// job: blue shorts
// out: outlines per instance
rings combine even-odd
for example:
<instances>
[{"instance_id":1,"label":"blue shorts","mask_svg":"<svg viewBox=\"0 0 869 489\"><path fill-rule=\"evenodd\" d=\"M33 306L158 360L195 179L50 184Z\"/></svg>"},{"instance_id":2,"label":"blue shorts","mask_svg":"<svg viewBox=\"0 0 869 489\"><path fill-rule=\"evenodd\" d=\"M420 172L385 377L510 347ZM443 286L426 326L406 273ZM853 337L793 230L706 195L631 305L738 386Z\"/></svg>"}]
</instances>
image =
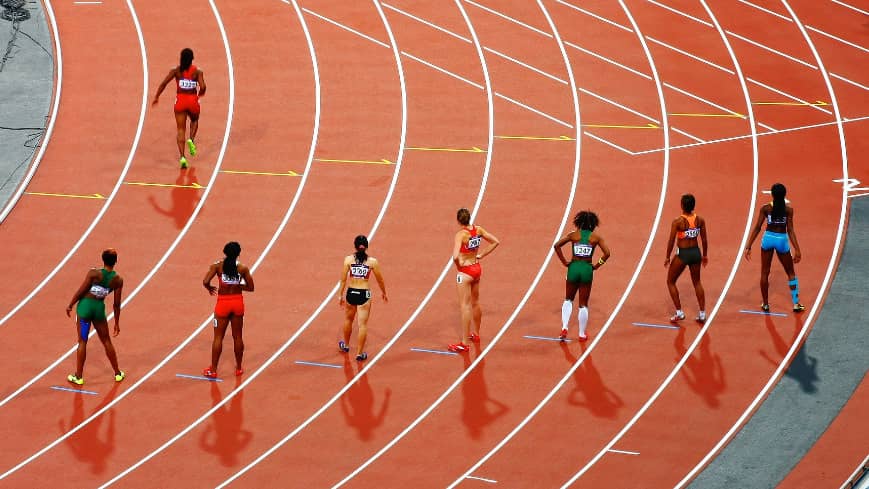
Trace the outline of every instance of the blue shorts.
<instances>
[{"instance_id":1,"label":"blue shorts","mask_svg":"<svg viewBox=\"0 0 869 489\"><path fill-rule=\"evenodd\" d=\"M93 320L89 319L79 318L79 338L83 341L87 341L89 337L90 329L92 321Z\"/></svg>"},{"instance_id":2,"label":"blue shorts","mask_svg":"<svg viewBox=\"0 0 869 489\"><path fill-rule=\"evenodd\" d=\"M782 255L790 252L789 239L787 234L774 232L767 230L764 233L761 243L761 251L774 250Z\"/></svg>"}]
</instances>

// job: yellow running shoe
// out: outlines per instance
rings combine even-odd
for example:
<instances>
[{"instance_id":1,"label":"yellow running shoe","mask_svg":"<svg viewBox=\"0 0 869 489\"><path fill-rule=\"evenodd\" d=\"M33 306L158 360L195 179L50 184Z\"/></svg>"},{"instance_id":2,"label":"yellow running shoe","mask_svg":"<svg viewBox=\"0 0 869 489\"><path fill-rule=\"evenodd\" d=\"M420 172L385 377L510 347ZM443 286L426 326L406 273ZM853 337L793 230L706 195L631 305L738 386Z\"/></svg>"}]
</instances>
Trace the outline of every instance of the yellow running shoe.
<instances>
[{"instance_id":1,"label":"yellow running shoe","mask_svg":"<svg viewBox=\"0 0 869 489\"><path fill-rule=\"evenodd\" d=\"M125 378L125 372L121 371L120 372L120 373L115 375L114 378L116 382L120 382L124 380Z\"/></svg>"},{"instance_id":2,"label":"yellow running shoe","mask_svg":"<svg viewBox=\"0 0 869 489\"><path fill-rule=\"evenodd\" d=\"M183 169L187 169L189 165L188 166L188 162L186 158L182 156L179 161L180 163L180 168Z\"/></svg>"},{"instance_id":3,"label":"yellow running shoe","mask_svg":"<svg viewBox=\"0 0 869 489\"><path fill-rule=\"evenodd\" d=\"M190 154L192 156L196 156L197 150L196 151L196 146L192 139L187 139L186 143Z\"/></svg>"},{"instance_id":4,"label":"yellow running shoe","mask_svg":"<svg viewBox=\"0 0 869 489\"><path fill-rule=\"evenodd\" d=\"M78 377L74 374L70 374L69 376L68 374L67 380L71 383L77 385L83 385L84 383L84 379Z\"/></svg>"}]
</instances>

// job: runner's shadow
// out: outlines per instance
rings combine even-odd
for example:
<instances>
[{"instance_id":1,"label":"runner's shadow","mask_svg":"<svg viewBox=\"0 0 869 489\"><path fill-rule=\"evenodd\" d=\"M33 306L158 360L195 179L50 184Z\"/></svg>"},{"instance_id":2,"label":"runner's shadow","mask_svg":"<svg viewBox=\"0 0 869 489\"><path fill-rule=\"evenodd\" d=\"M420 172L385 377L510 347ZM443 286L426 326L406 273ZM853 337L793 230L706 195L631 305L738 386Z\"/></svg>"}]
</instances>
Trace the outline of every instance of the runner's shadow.
<instances>
[{"instance_id":1,"label":"runner's shadow","mask_svg":"<svg viewBox=\"0 0 869 489\"><path fill-rule=\"evenodd\" d=\"M809 394L813 394L817 392L816 382L820 380L817 373L817 358L810 356L806 353L806 344L803 342L785 373L785 375L797 381L804 392ZM795 316L795 329L790 344L787 344L775 329L775 325L770 317L766 317L766 327L770 335L779 358L784 358L791 346L798 336L803 326L803 322L800 318ZM768 354L764 350L759 350L760 355L767 360L774 366L778 366L780 362L775 360Z\"/></svg>"},{"instance_id":2,"label":"runner's shadow","mask_svg":"<svg viewBox=\"0 0 869 489\"><path fill-rule=\"evenodd\" d=\"M570 393L568 399L569 404L587 408L594 416L611 419L615 419L619 409L624 406L623 400L614 392L605 386L599 373L593 363L591 355L588 355L573 375L576 385ZM560 346L568 363L572 366L579 360L570 350L567 342L560 342Z\"/></svg>"},{"instance_id":3,"label":"runner's shadow","mask_svg":"<svg viewBox=\"0 0 869 489\"><path fill-rule=\"evenodd\" d=\"M190 168L186 170L180 170L175 182L176 187L171 188L171 196L172 204L170 208L164 209L159 205L153 195L148 195L148 201L156 212L163 215L174 219L176 228L183 229L196 207L200 195L199 190L192 189L187 187L178 187L178 185L190 186L199 183L196 176L196 168Z\"/></svg>"},{"instance_id":4,"label":"runner's shadow","mask_svg":"<svg viewBox=\"0 0 869 489\"><path fill-rule=\"evenodd\" d=\"M712 337L707 333L701 339L698 351L691 355L686 361L681 371L685 381L692 390L699 394L709 407L716 408L720 405L719 395L725 391L727 386L724 369L719 355L712 353L710 346ZM674 343L678 360L688 352L684 344L685 338L685 328L680 328Z\"/></svg>"},{"instance_id":5,"label":"runner's shadow","mask_svg":"<svg viewBox=\"0 0 869 489\"><path fill-rule=\"evenodd\" d=\"M105 472L107 459L114 452L115 422L115 412L110 408L106 413L97 417L74 434L66 438L65 442L70 449L74 457L80 462L90 465L90 469L93 474L101 474ZM64 426L63 418L57 421L62 435L78 426L87 418L84 411L84 393L75 393L73 400L73 410L68 428ZM116 382L107 395L93 411L91 415L105 407L116 397L120 384ZM100 435L100 428L107 419L107 426L103 440Z\"/></svg>"},{"instance_id":6,"label":"runner's shadow","mask_svg":"<svg viewBox=\"0 0 869 489\"><path fill-rule=\"evenodd\" d=\"M481 360L475 369L471 371L462 384L463 403L462 408L462 420L466 427L471 438L480 440L484 428L511 410L506 404L489 397L488 390L485 379L485 360ZM469 354L464 354L463 358L465 370L470 367L471 361ZM474 343L477 356L481 349L479 344ZM490 404L493 409L489 409Z\"/></svg>"},{"instance_id":7,"label":"runner's shadow","mask_svg":"<svg viewBox=\"0 0 869 489\"><path fill-rule=\"evenodd\" d=\"M375 395L370 385L366 373L359 378L357 382L350 387L341 398L341 407L347 424L356 430L360 440L367 441L372 438L374 429L381 425L385 418L391 396L391 389L386 388L383 402L378 413L374 415ZM348 383L354 377L354 373L349 354L344 356L344 372Z\"/></svg>"},{"instance_id":8,"label":"runner's shadow","mask_svg":"<svg viewBox=\"0 0 869 489\"><path fill-rule=\"evenodd\" d=\"M224 404L212 413L211 418L214 422L207 427L200 437L199 442L200 447L203 451L217 455L221 464L226 467L234 467L238 465L238 455L250 442L253 436L251 431L241 429L244 420L243 409L243 399L244 391L240 390L228 404ZM223 398L216 382L211 382L211 395L214 406L218 405ZM241 382L240 377L236 377L236 390Z\"/></svg>"}]
</instances>

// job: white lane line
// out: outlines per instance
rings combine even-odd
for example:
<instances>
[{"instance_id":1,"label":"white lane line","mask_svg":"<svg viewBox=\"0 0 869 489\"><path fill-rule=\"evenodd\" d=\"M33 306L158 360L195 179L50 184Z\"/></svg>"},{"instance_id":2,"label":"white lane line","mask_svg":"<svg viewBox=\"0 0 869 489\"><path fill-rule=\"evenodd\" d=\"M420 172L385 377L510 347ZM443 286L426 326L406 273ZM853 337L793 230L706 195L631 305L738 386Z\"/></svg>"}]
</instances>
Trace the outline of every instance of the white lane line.
<instances>
[{"instance_id":1,"label":"white lane line","mask_svg":"<svg viewBox=\"0 0 869 489\"><path fill-rule=\"evenodd\" d=\"M492 53L496 55L544 76L567 86L568 82L554 75L548 73L542 70L530 65L511 57L505 54L490 48L484 46L484 50Z\"/></svg>"},{"instance_id":2,"label":"white lane line","mask_svg":"<svg viewBox=\"0 0 869 489\"><path fill-rule=\"evenodd\" d=\"M492 479L490 479L474 476L468 476L465 478L470 479L477 480L493 484L497 483L497 481Z\"/></svg>"},{"instance_id":3,"label":"white lane line","mask_svg":"<svg viewBox=\"0 0 869 489\"><path fill-rule=\"evenodd\" d=\"M377 363L398 340L414 321L419 314L426 306L448 273L454 266L450 259L445 265L440 275L422 301L408 319L375 356L369 359L365 366L332 397L329 401L282 439L251 462L217 486L218 489L225 487L241 476L289 441L324 412L352 387ZM494 131L494 105L489 74L483 53L471 24L466 15L463 15L469 27L481 65L485 81L488 112L488 135L487 142L489 150L486 155L486 161L479 193L472 211L472 219L477 213L484 197L491 165L493 151ZM392 32L384 14L377 1L373 0L387 27L388 34L392 37ZM459 0L454 0L464 14ZM327 300L320 307L325 307ZM337 289L338 284L333 291Z\"/></svg>"},{"instance_id":4,"label":"white lane line","mask_svg":"<svg viewBox=\"0 0 869 489\"><path fill-rule=\"evenodd\" d=\"M36 295L65 265L86 240L108 209L120 189L137 151L143 128L147 107L148 75L147 56L145 50L145 46L137 16L128 0L132 19L137 33L142 61L143 84L140 114L135 135L126 162L112 191L104 205L88 228L69 252L39 285L14 308L0 320L0 326L4 323ZM0 401L0 407L6 404L53 369L76 350L75 345L48 367ZM150 275L122 302L122 307L127 304L136 293L150 277ZM90 332L89 338L95 334L95 329ZM113 317L113 313L108 316L108 320ZM50 1L47 5L50 12ZM57 59L60 67L60 58ZM53 13L49 14L53 19Z\"/></svg>"},{"instance_id":5,"label":"white lane line","mask_svg":"<svg viewBox=\"0 0 869 489\"><path fill-rule=\"evenodd\" d=\"M866 11L839 0L831 0L832 2L837 4L855 11L862 14L862 15L869 16L869 11Z\"/></svg>"},{"instance_id":6,"label":"white lane line","mask_svg":"<svg viewBox=\"0 0 869 489\"><path fill-rule=\"evenodd\" d=\"M646 74L604 56L582 47L569 41L565 41L565 44L573 48L591 56L612 64L632 73L651 81L652 77Z\"/></svg>"},{"instance_id":7,"label":"white lane line","mask_svg":"<svg viewBox=\"0 0 869 489\"><path fill-rule=\"evenodd\" d=\"M546 113L522 103L516 100L506 96L500 93L496 92L495 95L502 99L503 99L525 109L542 116L557 123L569 128L573 128L572 125Z\"/></svg>"},{"instance_id":8,"label":"white lane line","mask_svg":"<svg viewBox=\"0 0 869 489\"><path fill-rule=\"evenodd\" d=\"M839 80L845 82L862 89L868 91L869 91L869 87L863 85L848 79L836 74L830 72L830 76Z\"/></svg>"},{"instance_id":9,"label":"white lane line","mask_svg":"<svg viewBox=\"0 0 869 489\"><path fill-rule=\"evenodd\" d=\"M44 0L45 8L51 28L51 32L54 42L54 52L56 75L56 80L53 101L44 136L39 144L40 147L28 171L7 203L0 214L0 225L4 222L8 215L20 199L36 172L43 157L52 136L58 113L63 81L63 58L58 27L52 5L50 0Z\"/></svg>"},{"instance_id":10,"label":"white lane line","mask_svg":"<svg viewBox=\"0 0 869 489\"><path fill-rule=\"evenodd\" d=\"M676 52L690 58L713 67L730 74L731 75L735 75L734 71L695 55L664 42L646 35L646 39Z\"/></svg>"},{"instance_id":11,"label":"white lane line","mask_svg":"<svg viewBox=\"0 0 869 489\"><path fill-rule=\"evenodd\" d=\"M688 18L696 22L708 26L706 27L714 28L713 24L693 16L674 8L664 4L658 2L654 0L646 0L650 3L659 7L667 10L678 15Z\"/></svg>"},{"instance_id":12,"label":"white lane line","mask_svg":"<svg viewBox=\"0 0 869 489\"><path fill-rule=\"evenodd\" d=\"M773 11L759 5L757 5L746 0L737 0L741 3L774 16L780 19L788 22L792 22L792 19L786 16Z\"/></svg>"},{"instance_id":13,"label":"white lane line","mask_svg":"<svg viewBox=\"0 0 869 489\"><path fill-rule=\"evenodd\" d=\"M636 456L640 455L640 452L628 451L618 450L614 449L610 449L607 451L614 453L624 454L628 455L632 455Z\"/></svg>"},{"instance_id":14,"label":"white lane line","mask_svg":"<svg viewBox=\"0 0 869 489\"><path fill-rule=\"evenodd\" d=\"M815 28L811 26L806 26L806 29L810 30L824 36L857 49L867 53L869 53L869 49L833 35L819 29Z\"/></svg>"},{"instance_id":15,"label":"white lane line","mask_svg":"<svg viewBox=\"0 0 869 489\"><path fill-rule=\"evenodd\" d=\"M526 426L561 389L571 379L577 370L605 336L632 291L646 262L651 251L653 239L657 233L662 217L669 176L670 153L667 149L664 154L661 188L656 213L645 247L628 284L622 295L599 332L581 356L542 400L499 442L464 473L447 487L452 489L462 482L464 478L476 471L506 445ZM663 124L663 136L666 148L670 147L670 129L667 109L660 77L650 52L635 21L623 2L619 0L631 23L632 27L642 46L652 72L657 90Z\"/></svg>"},{"instance_id":16,"label":"white lane line","mask_svg":"<svg viewBox=\"0 0 869 489\"><path fill-rule=\"evenodd\" d=\"M365 39L375 43L381 46L386 48L390 48L390 46L383 42L340 23L324 16L314 12L306 8L301 9L306 13L310 15L332 24L342 29L350 32Z\"/></svg>"},{"instance_id":17,"label":"white lane line","mask_svg":"<svg viewBox=\"0 0 869 489\"><path fill-rule=\"evenodd\" d=\"M755 46L759 48L778 55L814 70L817 70L817 66L772 48L746 37L742 36L731 31L725 31L730 36Z\"/></svg>"},{"instance_id":18,"label":"white lane line","mask_svg":"<svg viewBox=\"0 0 869 489\"><path fill-rule=\"evenodd\" d=\"M566 2L563 0L557 0L557 3L559 3L570 8L608 24L612 25L620 29L633 33L633 30L616 22L606 18L598 15L576 6Z\"/></svg>"},{"instance_id":19,"label":"white lane line","mask_svg":"<svg viewBox=\"0 0 869 489\"><path fill-rule=\"evenodd\" d=\"M671 126L671 130L675 132L683 135L699 143L701 143L706 142L706 141L698 137L696 137L684 131Z\"/></svg>"},{"instance_id":20,"label":"white lane line","mask_svg":"<svg viewBox=\"0 0 869 489\"><path fill-rule=\"evenodd\" d=\"M402 54L409 58L433 69L440 72L457 79L463 82L473 86L483 91L484 87L482 85L467 79L461 76L451 72L443 68L437 66L429 62L417 57L410 54L403 50L401 53Z\"/></svg>"},{"instance_id":21,"label":"white lane line","mask_svg":"<svg viewBox=\"0 0 869 489\"><path fill-rule=\"evenodd\" d=\"M628 154L632 156L636 156L636 153L603 138L595 135L587 131L582 132L586 136L598 141L615 149L619 150Z\"/></svg>"},{"instance_id":22,"label":"white lane line","mask_svg":"<svg viewBox=\"0 0 869 489\"><path fill-rule=\"evenodd\" d=\"M545 272L555 251L550 247L542 264L532 283L521 300L505 323L487 346L449 387L432 404L401 432L375 454L333 487L335 489L342 486L375 461L409 433L444 401L455 389L459 387L497 344L510 327L531 296ZM538 0L538 6L543 12L551 29L565 64L570 83L574 112L576 132L575 136L576 142L573 173L570 191L564 210L559 228L552 242L562 235L574 202L580 170L580 158L581 154L580 131L581 123L577 88L571 64L558 31L542 1ZM476 44L478 40L472 24L461 4L461 0L455 0L472 33ZM481 46L477 44L481 59L484 57ZM461 478L467 478L474 471L468 471ZM487 79L487 86L491 89Z\"/></svg>"},{"instance_id":23,"label":"white lane line","mask_svg":"<svg viewBox=\"0 0 869 489\"><path fill-rule=\"evenodd\" d=\"M779 94L791 100L799 102L817 110L825 113L832 116L832 112L818 105L814 104L778 89L763 83L750 77L745 77L748 81L754 84L762 87Z\"/></svg>"},{"instance_id":24,"label":"white lane line","mask_svg":"<svg viewBox=\"0 0 869 489\"><path fill-rule=\"evenodd\" d=\"M574 483L584 474L629 431L664 391L676 376L693 353L713 323L733 283L742 260L742 250L748 238L749 230L753 222L752 217L756 206L757 194L754 190L757 188L759 171L759 159L757 129L750 97L745 77L735 53L723 29L720 25L716 17L704 0L700 0L709 17L713 22L717 31L729 54L736 72L743 95L749 120L752 135L753 169L753 177L750 203L747 207L745 222L741 243L736 252L731 270L720 295L702 328L676 365L654 393L624 427L593 458L561 487L564 489ZM626 13L630 14L626 7Z\"/></svg>"},{"instance_id":25,"label":"white lane line","mask_svg":"<svg viewBox=\"0 0 869 489\"><path fill-rule=\"evenodd\" d=\"M696 95L666 82L665 81L664 86L677 92L713 107L730 114L740 116L741 119L746 119L747 116L739 113L731 109Z\"/></svg>"},{"instance_id":26,"label":"white lane line","mask_svg":"<svg viewBox=\"0 0 869 489\"><path fill-rule=\"evenodd\" d=\"M549 38L552 38L552 34L549 33L536 28L500 12L470 0L464 0L464 2L502 18L525 28Z\"/></svg>"},{"instance_id":27,"label":"white lane line","mask_svg":"<svg viewBox=\"0 0 869 489\"><path fill-rule=\"evenodd\" d=\"M405 11L384 3L382 3L383 7L387 8L412 19L418 22L440 31L465 42L471 44L471 40L461 35L444 28Z\"/></svg>"},{"instance_id":28,"label":"white lane line","mask_svg":"<svg viewBox=\"0 0 869 489\"><path fill-rule=\"evenodd\" d=\"M227 57L228 71L228 111L225 131L215 166L206 188L199 202L179 235L142 283L147 282L162 266L194 222L205 203L219 172L227 148L234 110L234 88L235 84L231 53L223 26L213 1L209 0L221 33ZM155 368L130 387L79 424L60 437L7 471L0 475L0 480L4 479L39 457L77 432L128 395L148 379L201 330L207 325L211 323L211 318L203 323L197 331L178 347ZM140 39L140 47L143 51L143 60L145 59L144 46L141 36L141 29L131 0L127 0L128 7L133 17ZM147 102L147 93L143 93L143 102ZM75 351L75 347L66 353L68 355ZM47 370L40 375L46 374Z\"/></svg>"},{"instance_id":29,"label":"white lane line","mask_svg":"<svg viewBox=\"0 0 869 489\"><path fill-rule=\"evenodd\" d=\"M842 201L839 225L833 250L824 279L820 287L818 296L808 314L798 335L794 340L789 350L763 388L730 429L696 466L677 484L676 488L684 487L695 476L735 433L738 428L742 426L749 414L754 412L756 407L780 377L793 356L803 343L803 339L812 323L815 316L820 310L822 305L820 300L828 288L838 261L838 256L842 250L842 241L844 234L848 203L848 188L843 184L842 191ZM828 90L835 115L839 138L841 154L843 178L846 182L849 177L848 157L844 132L843 122L836 95L828 73L818 52L802 23L786 0L781 1L791 16L812 52Z\"/></svg>"},{"instance_id":30,"label":"white lane line","mask_svg":"<svg viewBox=\"0 0 869 489\"><path fill-rule=\"evenodd\" d=\"M649 121L658 125L662 124L660 121L649 116L643 113L626 106L620 103L614 101L596 93L584 88L579 88L580 92L615 106Z\"/></svg>"},{"instance_id":31,"label":"white lane line","mask_svg":"<svg viewBox=\"0 0 869 489\"><path fill-rule=\"evenodd\" d=\"M766 132L758 132L757 137L793 132L834 125L838 125L837 121L828 122L790 128ZM751 138L751 134L743 135L706 141L705 143L695 143L675 146L671 146L671 149L681 149L705 145L732 141ZM863 117L843 119L843 123L855 122L869 120L869 116L863 116ZM636 151L635 154L640 155L663 151L663 148L656 148L656 149Z\"/></svg>"}]
</instances>

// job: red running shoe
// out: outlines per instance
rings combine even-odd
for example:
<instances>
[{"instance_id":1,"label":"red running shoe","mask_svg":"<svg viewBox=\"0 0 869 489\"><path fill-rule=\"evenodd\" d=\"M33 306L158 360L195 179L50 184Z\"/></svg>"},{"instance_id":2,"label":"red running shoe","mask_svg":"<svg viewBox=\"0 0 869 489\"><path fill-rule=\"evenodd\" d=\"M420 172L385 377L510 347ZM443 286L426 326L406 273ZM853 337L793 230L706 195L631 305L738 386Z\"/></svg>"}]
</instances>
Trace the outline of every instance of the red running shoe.
<instances>
[{"instance_id":1,"label":"red running shoe","mask_svg":"<svg viewBox=\"0 0 869 489\"><path fill-rule=\"evenodd\" d=\"M479 335L475 333L471 333L469 337L471 341L475 343L479 343L480 341L480 337Z\"/></svg>"},{"instance_id":2,"label":"red running shoe","mask_svg":"<svg viewBox=\"0 0 869 489\"><path fill-rule=\"evenodd\" d=\"M567 339L568 335L568 330L569 329L565 328L563 329L562 329L559 337L561 341L565 341Z\"/></svg>"},{"instance_id":3,"label":"red running shoe","mask_svg":"<svg viewBox=\"0 0 869 489\"><path fill-rule=\"evenodd\" d=\"M235 374L236 376L240 376L243 375L244 371L243 367L238 369L236 369Z\"/></svg>"},{"instance_id":4,"label":"red running shoe","mask_svg":"<svg viewBox=\"0 0 869 489\"><path fill-rule=\"evenodd\" d=\"M458 353L465 352L469 351L469 346L463 343L458 343L456 344L452 344L448 345L448 350L452 352L456 352Z\"/></svg>"},{"instance_id":5,"label":"red running shoe","mask_svg":"<svg viewBox=\"0 0 869 489\"><path fill-rule=\"evenodd\" d=\"M210 378L216 379L217 378L217 374L215 370L213 370L211 366L210 366L203 370L203 376Z\"/></svg>"}]
</instances>

